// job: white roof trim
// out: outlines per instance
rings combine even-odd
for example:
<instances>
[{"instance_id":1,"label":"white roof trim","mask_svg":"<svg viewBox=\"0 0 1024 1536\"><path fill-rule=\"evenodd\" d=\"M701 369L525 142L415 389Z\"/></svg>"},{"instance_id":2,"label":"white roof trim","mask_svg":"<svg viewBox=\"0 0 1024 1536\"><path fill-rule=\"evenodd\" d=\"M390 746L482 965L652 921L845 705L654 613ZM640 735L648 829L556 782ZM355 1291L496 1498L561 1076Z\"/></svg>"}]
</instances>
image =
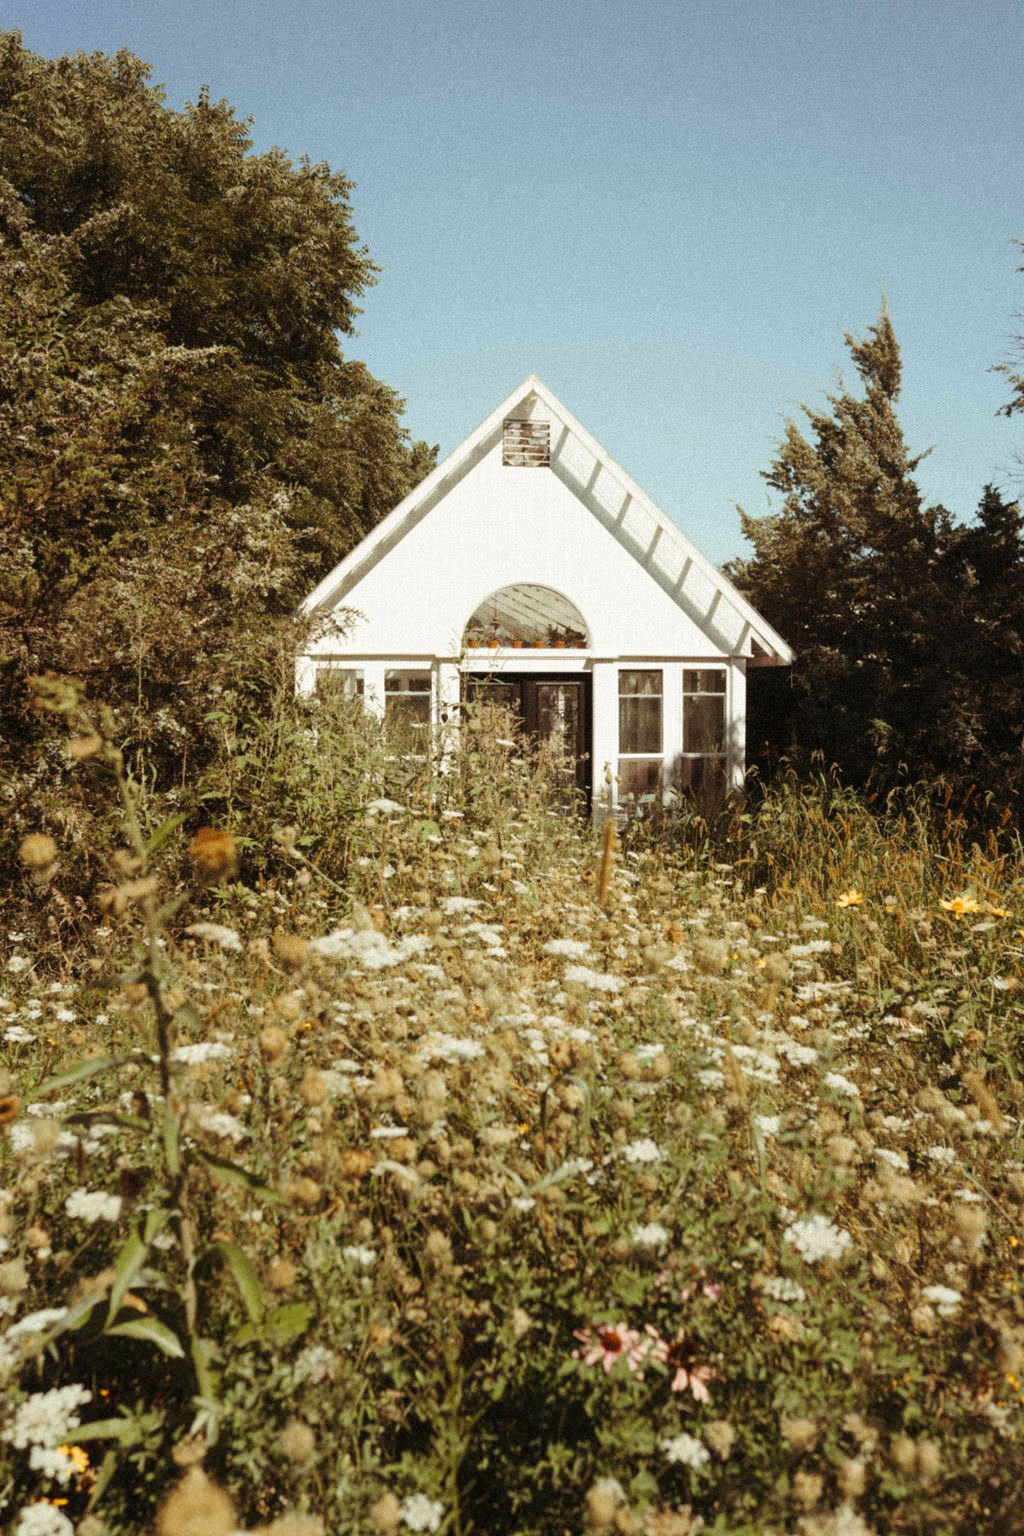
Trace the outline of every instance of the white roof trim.
<instances>
[{"instance_id":1,"label":"white roof trim","mask_svg":"<svg viewBox=\"0 0 1024 1536\"><path fill-rule=\"evenodd\" d=\"M622 468L534 373L530 375L455 449L384 518L318 584L301 605L300 612L307 615L335 607L363 570L400 538L413 513L435 499L437 493L499 433L504 420L534 395L551 413L564 433L571 434L594 459L601 472L610 474L622 489L624 506L635 503L656 525L648 553L663 542L681 554L681 572L673 594L678 603L689 572L697 570L714 590L713 607L724 600L743 621L743 651L758 665L787 665L794 659L791 648L727 579ZM551 469L556 472L560 437L552 432ZM616 528L620 540L643 565L640 554Z\"/></svg>"}]
</instances>

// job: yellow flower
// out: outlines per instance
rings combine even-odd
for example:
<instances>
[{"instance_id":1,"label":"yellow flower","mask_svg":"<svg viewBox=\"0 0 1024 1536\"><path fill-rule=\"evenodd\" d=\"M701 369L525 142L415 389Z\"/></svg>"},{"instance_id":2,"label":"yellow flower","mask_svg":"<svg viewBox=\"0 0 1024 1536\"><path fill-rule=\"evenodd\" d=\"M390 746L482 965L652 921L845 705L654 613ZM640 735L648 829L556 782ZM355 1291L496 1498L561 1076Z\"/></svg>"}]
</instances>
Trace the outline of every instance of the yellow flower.
<instances>
[{"instance_id":1,"label":"yellow flower","mask_svg":"<svg viewBox=\"0 0 1024 1536\"><path fill-rule=\"evenodd\" d=\"M975 897L968 895L963 895L948 899L940 899L939 905L942 910L950 912L957 917L966 915L982 913L983 909L981 905Z\"/></svg>"},{"instance_id":2,"label":"yellow flower","mask_svg":"<svg viewBox=\"0 0 1024 1536\"><path fill-rule=\"evenodd\" d=\"M992 916L1002 918L1010 915L1010 910L992 905L987 906L988 913Z\"/></svg>"},{"instance_id":3,"label":"yellow flower","mask_svg":"<svg viewBox=\"0 0 1024 1536\"><path fill-rule=\"evenodd\" d=\"M861 905L864 901L864 893L854 888L852 888L839 894L835 900L835 905L840 908L844 908Z\"/></svg>"}]
</instances>

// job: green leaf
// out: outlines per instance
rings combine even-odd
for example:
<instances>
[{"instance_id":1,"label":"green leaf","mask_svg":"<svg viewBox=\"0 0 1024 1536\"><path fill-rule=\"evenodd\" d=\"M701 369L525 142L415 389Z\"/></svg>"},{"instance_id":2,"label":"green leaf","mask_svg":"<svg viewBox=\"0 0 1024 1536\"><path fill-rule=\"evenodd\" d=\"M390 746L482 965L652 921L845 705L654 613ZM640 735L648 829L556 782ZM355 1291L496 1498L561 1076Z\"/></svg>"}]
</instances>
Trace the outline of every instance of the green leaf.
<instances>
[{"instance_id":1,"label":"green leaf","mask_svg":"<svg viewBox=\"0 0 1024 1536\"><path fill-rule=\"evenodd\" d=\"M123 1244L115 1264L115 1274L110 1296L106 1320L108 1327L120 1309L123 1299L140 1270L146 1258L147 1244L139 1234L133 1231Z\"/></svg>"},{"instance_id":2,"label":"green leaf","mask_svg":"<svg viewBox=\"0 0 1024 1536\"><path fill-rule=\"evenodd\" d=\"M312 1303L296 1303L277 1308L267 1313L260 1323L249 1323L240 1328L234 1336L234 1343L238 1346L257 1341L283 1347L302 1335L308 1327L316 1310Z\"/></svg>"},{"instance_id":3,"label":"green leaf","mask_svg":"<svg viewBox=\"0 0 1024 1536\"><path fill-rule=\"evenodd\" d=\"M252 1173L237 1163L204 1150L197 1150L196 1155L199 1161L205 1164L215 1176L260 1198L276 1203L283 1203L284 1197L277 1191L264 1184Z\"/></svg>"},{"instance_id":4,"label":"green leaf","mask_svg":"<svg viewBox=\"0 0 1024 1536\"><path fill-rule=\"evenodd\" d=\"M43 1096L81 1081L110 1069L119 1067L128 1063L145 1064L149 1062L149 1058L145 1053L138 1051L128 1053L91 1058L63 1072L45 1080L35 1091L37 1096Z\"/></svg>"},{"instance_id":5,"label":"green leaf","mask_svg":"<svg viewBox=\"0 0 1024 1536\"><path fill-rule=\"evenodd\" d=\"M75 1429L74 1434L75 1442L106 1439L116 1440L120 1445L127 1447L140 1443L145 1438L145 1428L132 1416L90 1422Z\"/></svg>"},{"instance_id":6,"label":"green leaf","mask_svg":"<svg viewBox=\"0 0 1024 1536\"><path fill-rule=\"evenodd\" d=\"M214 1243L204 1250L204 1254L221 1258L229 1267L250 1320L258 1324L263 1318L265 1309L260 1284L254 1267L248 1255L234 1243L225 1240Z\"/></svg>"},{"instance_id":7,"label":"green leaf","mask_svg":"<svg viewBox=\"0 0 1024 1536\"><path fill-rule=\"evenodd\" d=\"M427 818L419 821L415 824L415 829L416 835L425 840L434 837L441 837L441 826L432 819Z\"/></svg>"},{"instance_id":8,"label":"green leaf","mask_svg":"<svg viewBox=\"0 0 1024 1536\"><path fill-rule=\"evenodd\" d=\"M185 1358L185 1352L178 1337L168 1326L151 1316L140 1316L105 1330L109 1336L121 1336L138 1339L153 1344L165 1354L172 1358Z\"/></svg>"},{"instance_id":9,"label":"green leaf","mask_svg":"<svg viewBox=\"0 0 1024 1536\"><path fill-rule=\"evenodd\" d=\"M186 819L186 813L177 813L166 819L158 829L151 835L145 846L145 852L147 856L158 850Z\"/></svg>"}]
</instances>

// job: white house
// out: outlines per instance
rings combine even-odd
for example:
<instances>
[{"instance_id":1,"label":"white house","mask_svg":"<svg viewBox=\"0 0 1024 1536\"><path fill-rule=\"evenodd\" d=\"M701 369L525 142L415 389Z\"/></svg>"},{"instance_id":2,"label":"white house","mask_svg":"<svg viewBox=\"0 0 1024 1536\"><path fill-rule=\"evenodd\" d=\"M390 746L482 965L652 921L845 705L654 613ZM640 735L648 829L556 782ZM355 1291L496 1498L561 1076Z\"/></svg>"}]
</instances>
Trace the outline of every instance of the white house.
<instances>
[{"instance_id":1,"label":"white house","mask_svg":"<svg viewBox=\"0 0 1024 1536\"><path fill-rule=\"evenodd\" d=\"M747 668L786 665L793 659L788 645L622 469L536 376L531 375L321 581L303 604L303 613L345 619L336 627L322 625L297 664L298 690L310 693L325 684L362 697L366 708L387 719L452 727L462 701L486 683L535 733L552 740L573 764L577 781L594 804L644 804L685 791L714 796L743 783Z\"/></svg>"}]
</instances>

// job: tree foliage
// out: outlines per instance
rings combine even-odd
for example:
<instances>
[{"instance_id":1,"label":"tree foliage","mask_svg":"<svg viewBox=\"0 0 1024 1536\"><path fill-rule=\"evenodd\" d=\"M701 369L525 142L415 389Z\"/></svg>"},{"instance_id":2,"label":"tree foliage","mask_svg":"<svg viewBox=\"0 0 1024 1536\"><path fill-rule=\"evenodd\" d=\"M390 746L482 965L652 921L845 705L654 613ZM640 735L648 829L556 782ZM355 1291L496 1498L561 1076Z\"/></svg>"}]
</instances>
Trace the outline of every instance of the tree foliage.
<instances>
[{"instance_id":1,"label":"tree foliage","mask_svg":"<svg viewBox=\"0 0 1024 1536\"><path fill-rule=\"evenodd\" d=\"M909 776L965 784L971 778L1003 795L1020 788L1020 747L1024 724L1024 689L1005 657L1023 641L1021 512L988 487L976 525L959 526L942 506L925 506L914 476L921 457L909 453L896 412L901 382L900 353L886 309L863 340L846 337L860 389L838 388L825 412L806 409L807 429L790 422L766 481L781 498L780 508L764 518L741 517L755 555L731 568L733 577L795 648L793 676L763 688L752 734L772 753L787 751L806 762L815 753L838 765L852 781L886 786Z\"/></svg>"},{"instance_id":2,"label":"tree foliage","mask_svg":"<svg viewBox=\"0 0 1024 1536\"><path fill-rule=\"evenodd\" d=\"M290 161L278 150L255 155L246 123L204 92L181 112L168 109L145 64L127 52L46 60L27 51L13 32L0 35L0 495L2 502L0 629L7 738L22 743L34 733L24 704L26 675L48 669L73 673L121 708L128 734L148 741L165 773L206 751L205 715L220 692L254 686L263 654L305 590L421 478L433 463L430 449L407 441L396 394L343 352L339 338L352 334L359 298L377 274L352 225L349 181L325 165Z\"/></svg>"}]
</instances>

